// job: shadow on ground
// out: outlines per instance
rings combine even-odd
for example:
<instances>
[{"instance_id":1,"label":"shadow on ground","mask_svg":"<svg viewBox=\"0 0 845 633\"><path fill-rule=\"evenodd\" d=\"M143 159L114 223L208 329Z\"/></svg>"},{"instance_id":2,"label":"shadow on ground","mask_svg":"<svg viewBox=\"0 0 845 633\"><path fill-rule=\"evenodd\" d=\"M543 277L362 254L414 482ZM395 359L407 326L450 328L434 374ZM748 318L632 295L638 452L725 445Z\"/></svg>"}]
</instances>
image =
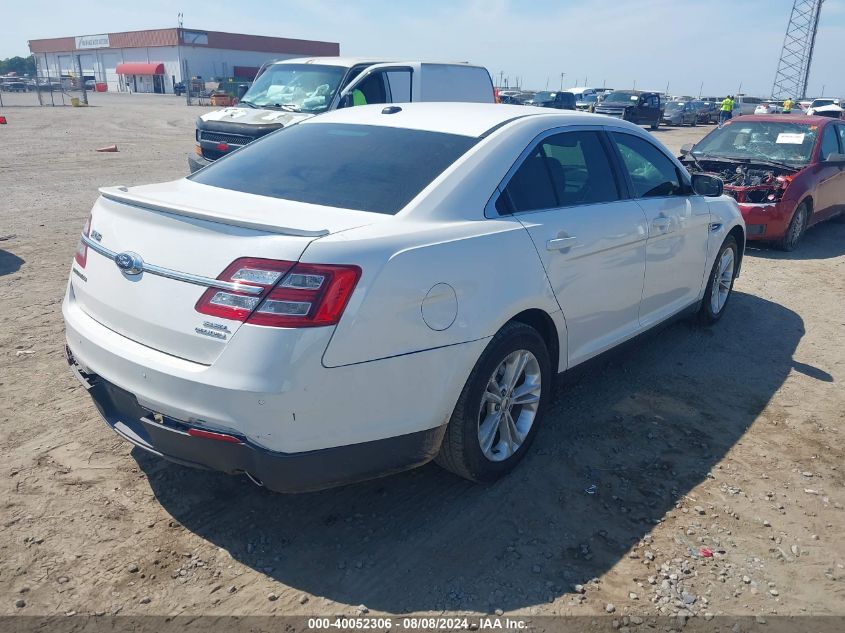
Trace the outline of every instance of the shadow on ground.
<instances>
[{"instance_id":1,"label":"shadow on ground","mask_svg":"<svg viewBox=\"0 0 845 633\"><path fill-rule=\"evenodd\" d=\"M434 465L373 482L299 496L270 495L239 478L183 468L135 451L134 455L162 506L184 527L231 553L235 559L297 590L349 604L396 613L446 609L483 611L499 608L507 611L542 603L608 571L692 488L700 483L747 430L793 368L793 353L804 331L802 318L784 307L747 294L735 293L724 319L710 330L679 322L646 337L566 380L528 457L512 475L490 487L474 485L447 474ZM750 339L768 341L751 355L742 353Z\"/></svg>"},{"instance_id":2,"label":"shadow on ground","mask_svg":"<svg viewBox=\"0 0 845 633\"><path fill-rule=\"evenodd\" d=\"M791 252L785 252L778 250L771 245L752 242L747 243L746 255L774 260L804 260L827 259L835 258L845 254L845 222L838 219L823 222L808 229L803 236L796 250Z\"/></svg>"},{"instance_id":3,"label":"shadow on ground","mask_svg":"<svg viewBox=\"0 0 845 633\"><path fill-rule=\"evenodd\" d=\"M18 271L24 262L24 260L16 255L6 250L0 249L0 276L10 274Z\"/></svg>"}]
</instances>

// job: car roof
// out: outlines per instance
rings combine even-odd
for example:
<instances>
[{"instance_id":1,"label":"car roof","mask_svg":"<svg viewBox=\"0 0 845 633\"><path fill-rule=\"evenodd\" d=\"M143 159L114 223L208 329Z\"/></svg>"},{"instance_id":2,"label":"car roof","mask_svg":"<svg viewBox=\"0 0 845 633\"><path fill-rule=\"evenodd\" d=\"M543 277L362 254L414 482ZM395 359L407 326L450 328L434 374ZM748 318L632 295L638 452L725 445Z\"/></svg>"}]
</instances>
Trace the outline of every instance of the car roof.
<instances>
[{"instance_id":1,"label":"car roof","mask_svg":"<svg viewBox=\"0 0 845 633\"><path fill-rule=\"evenodd\" d=\"M338 56L333 57L328 56L324 57L306 57L285 59L276 61L275 63L285 64L290 63L327 65L345 67L349 68L361 64L375 64L396 62L396 59Z\"/></svg>"},{"instance_id":2,"label":"car roof","mask_svg":"<svg viewBox=\"0 0 845 633\"><path fill-rule=\"evenodd\" d=\"M386 58L356 57L345 56L322 56L318 57L306 57L285 59L275 61L274 64L286 64L290 63L324 65L343 67L350 68L362 64L372 65L377 64L392 63L396 64L409 63L460 65L470 67L478 67L473 64L466 62L461 62L439 61L399 58L390 59Z\"/></svg>"},{"instance_id":3,"label":"car roof","mask_svg":"<svg viewBox=\"0 0 845 633\"><path fill-rule=\"evenodd\" d=\"M560 110L518 105L454 102L420 102L391 105L381 104L338 109L312 118L301 124L335 123L386 126L476 137L480 137L494 129L518 119L545 117L556 119L549 125L607 125L611 122L618 127L620 120L573 110ZM394 114L384 112L399 108Z\"/></svg>"}]
</instances>

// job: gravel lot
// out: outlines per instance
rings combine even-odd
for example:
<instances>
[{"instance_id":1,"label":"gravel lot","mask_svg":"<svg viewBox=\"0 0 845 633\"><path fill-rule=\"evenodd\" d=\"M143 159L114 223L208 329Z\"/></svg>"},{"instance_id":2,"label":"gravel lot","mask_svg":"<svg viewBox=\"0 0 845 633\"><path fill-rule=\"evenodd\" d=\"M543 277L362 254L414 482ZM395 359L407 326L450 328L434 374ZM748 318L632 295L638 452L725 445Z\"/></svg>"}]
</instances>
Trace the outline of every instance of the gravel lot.
<instances>
[{"instance_id":1,"label":"gravel lot","mask_svg":"<svg viewBox=\"0 0 845 633\"><path fill-rule=\"evenodd\" d=\"M208 108L187 108L180 98L160 96L92 95L90 108L4 108L10 124L0 127L0 472L3 529L0 539L0 614L264 614L451 613L677 615L845 614L845 433L845 351L845 224L828 223L810 231L798 253L750 249L727 316L712 330L676 323L566 379L529 457L513 475L491 487L473 486L430 465L395 477L315 494L288 496L265 493L244 479L195 471L147 457L109 431L65 365L60 306L77 237L100 186L171 180L186 174L195 117ZM660 129L657 136L674 151L711 128ZM119 153L95 153L93 149L114 143Z\"/></svg>"}]
</instances>

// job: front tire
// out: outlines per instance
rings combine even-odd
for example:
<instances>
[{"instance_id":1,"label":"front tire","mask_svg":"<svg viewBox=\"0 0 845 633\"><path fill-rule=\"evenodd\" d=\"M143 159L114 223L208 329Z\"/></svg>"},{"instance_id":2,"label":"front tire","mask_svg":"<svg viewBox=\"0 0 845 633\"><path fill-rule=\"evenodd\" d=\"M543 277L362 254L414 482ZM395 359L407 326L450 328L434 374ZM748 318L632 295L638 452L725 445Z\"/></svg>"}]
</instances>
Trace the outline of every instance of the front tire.
<instances>
[{"instance_id":1,"label":"front tire","mask_svg":"<svg viewBox=\"0 0 845 633\"><path fill-rule=\"evenodd\" d=\"M492 482L510 472L525 455L539 427L551 396L551 363L545 341L534 328L519 322L511 322L503 327L491 340L474 367L462 391L449 422L436 462L447 470L466 479L477 482Z\"/></svg>"},{"instance_id":2,"label":"front tire","mask_svg":"<svg viewBox=\"0 0 845 633\"><path fill-rule=\"evenodd\" d=\"M723 243L712 268L699 312L699 322L706 325L713 324L721 318L731 295L738 265L738 246L734 236L728 236Z\"/></svg>"},{"instance_id":3,"label":"front tire","mask_svg":"<svg viewBox=\"0 0 845 633\"><path fill-rule=\"evenodd\" d=\"M784 236L776 245L780 250L790 252L796 249L804 233L809 217L809 207L806 202L802 202L795 211Z\"/></svg>"}]
</instances>

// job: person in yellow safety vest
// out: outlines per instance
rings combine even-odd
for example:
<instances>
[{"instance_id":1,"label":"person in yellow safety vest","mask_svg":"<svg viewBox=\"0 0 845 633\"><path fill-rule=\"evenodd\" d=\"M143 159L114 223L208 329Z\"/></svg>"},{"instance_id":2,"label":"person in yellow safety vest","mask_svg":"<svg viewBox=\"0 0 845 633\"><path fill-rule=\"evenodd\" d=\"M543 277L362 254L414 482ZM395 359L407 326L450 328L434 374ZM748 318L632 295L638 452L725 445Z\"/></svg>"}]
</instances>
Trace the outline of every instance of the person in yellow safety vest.
<instances>
[{"instance_id":1,"label":"person in yellow safety vest","mask_svg":"<svg viewBox=\"0 0 845 633\"><path fill-rule=\"evenodd\" d=\"M354 106L367 105L367 101L365 96L363 92L357 88L352 91L352 105Z\"/></svg>"},{"instance_id":2,"label":"person in yellow safety vest","mask_svg":"<svg viewBox=\"0 0 845 633\"><path fill-rule=\"evenodd\" d=\"M783 106L783 113L786 114L790 114L793 106L793 100L790 98L788 98L784 101Z\"/></svg>"},{"instance_id":3,"label":"person in yellow safety vest","mask_svg":"<svg viewBox=\"0 0 845 633\"><path fill-rule=\"evenodd\" d=\"M721 128L727 120L731 118L734 105L733 97L729 95L722 101L721 105L719 125L719 128Z\"/></svg>"}]
</instances>

